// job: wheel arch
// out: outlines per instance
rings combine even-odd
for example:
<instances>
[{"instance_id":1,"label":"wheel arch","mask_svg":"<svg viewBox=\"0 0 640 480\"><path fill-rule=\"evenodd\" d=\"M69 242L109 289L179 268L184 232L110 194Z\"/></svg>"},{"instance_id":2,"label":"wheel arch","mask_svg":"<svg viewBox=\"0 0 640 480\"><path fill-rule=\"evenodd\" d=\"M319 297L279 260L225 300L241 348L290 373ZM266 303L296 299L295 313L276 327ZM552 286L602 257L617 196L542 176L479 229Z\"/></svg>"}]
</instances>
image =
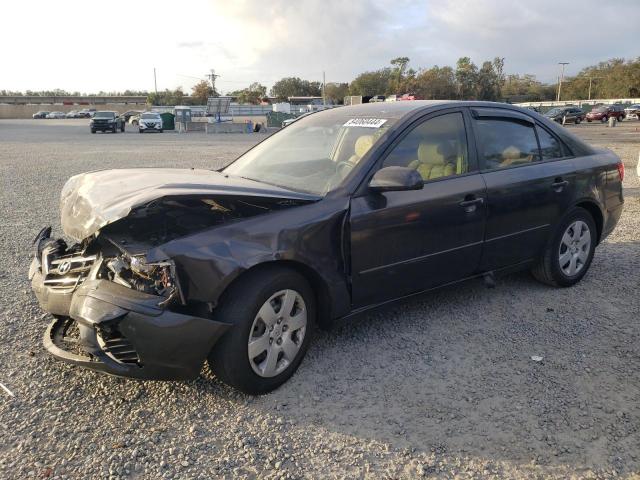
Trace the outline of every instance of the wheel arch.
<instances>
[{"instance_id":1,"label":"wheel arch","mask_svg":"<svg viewBox=\"0 0 640 480\"><path fill-rule=\"evenodd\" d=\"M597 243L599 243L602 236L603 229L604 223L604 217L601 209L597 203L593 201L589 200L583 200L576 203L575 207L579 207L589 212L593 219L596 225L597 233Z\"/></svg>"},{"instance_id":2,"label":"wheel arch","mask_svg":"<svg viewBox=\"0 0 640 480\"><path fill-rule=\"evenodd\" d=\"M332 324L332 308L331 297L328 285L324 278L313 268L306 264L295 260L274 260L259 263L239 273L225 288L219 297L222 301L224 297L225 292L248 276L259 271L276 268L284 268L292 270L303 276L309 283L314 293L316 302L317 314L316 320L319 327L325 330L330 328Z\"/></svg>"}]
</instances>

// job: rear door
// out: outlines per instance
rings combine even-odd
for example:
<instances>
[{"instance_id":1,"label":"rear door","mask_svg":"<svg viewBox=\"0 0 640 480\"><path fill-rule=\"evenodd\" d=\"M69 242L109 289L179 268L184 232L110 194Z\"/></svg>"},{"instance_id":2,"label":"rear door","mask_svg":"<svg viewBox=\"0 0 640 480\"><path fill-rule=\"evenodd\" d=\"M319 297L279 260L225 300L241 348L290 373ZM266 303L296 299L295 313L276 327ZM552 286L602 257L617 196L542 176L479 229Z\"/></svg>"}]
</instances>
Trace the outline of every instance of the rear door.
<instances>
[{"instance_id":1,"label":"rear door","mask_svg":"<svg viewBox=\"0 0 640 480\"><path fill-rule=\"evenodd\" d=\"M526 114L506 109L474 108L472 112L480 168L487 187L488 211L484 248L480 268L487 271L509 266L533 259L541 253L554 226L569 206L575 192L575 177L573 160L566 146L546 128L537 124Z\"/></svg>"},{"instance_id":2,"label":"rear door","mask_svg":"<svg viewBox=\"0 0 640 480\"><path fill-rule=\"evenodd\" d=\"M350 225L351 231L352 296L355 308L377 303L417 292L469 276L475 272L479 264L484 233L486 198L485 186L476 166L474 148L470 148L463 109L452 109L444 112L438 112L418 121L402 133L377 167L400 166L414 168L423 176L424 186L421 190L377 193L367 191L352 199Z\"/></svg>"}]
</instances>

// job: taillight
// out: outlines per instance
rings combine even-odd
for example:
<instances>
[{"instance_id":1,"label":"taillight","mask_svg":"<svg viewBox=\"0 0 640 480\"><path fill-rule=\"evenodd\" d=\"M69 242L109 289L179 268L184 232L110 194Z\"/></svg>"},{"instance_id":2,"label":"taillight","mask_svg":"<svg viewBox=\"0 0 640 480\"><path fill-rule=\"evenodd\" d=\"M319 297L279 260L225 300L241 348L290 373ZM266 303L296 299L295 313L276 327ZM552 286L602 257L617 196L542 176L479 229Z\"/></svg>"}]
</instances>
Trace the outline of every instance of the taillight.
<instances>
[{"instance_id":1,"label":"taillight","mask_svg":"<svg viewBox=\"0 0 640 480\"><path fill-rule=\"evenodd\" d=\"M620 160L617 165L618 172L620 177L620 178L621 183L624 179L625 169L622 160Z\"/></svg>"}]
</instances>

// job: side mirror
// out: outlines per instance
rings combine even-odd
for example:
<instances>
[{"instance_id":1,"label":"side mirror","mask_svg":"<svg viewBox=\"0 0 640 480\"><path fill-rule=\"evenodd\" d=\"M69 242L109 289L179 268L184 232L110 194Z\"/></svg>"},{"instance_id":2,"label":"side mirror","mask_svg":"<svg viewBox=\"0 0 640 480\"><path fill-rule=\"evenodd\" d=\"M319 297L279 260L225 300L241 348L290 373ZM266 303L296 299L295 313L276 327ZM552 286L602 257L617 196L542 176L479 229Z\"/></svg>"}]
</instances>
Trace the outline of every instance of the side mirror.
<instances>
[{"instance_id":1,"label":"side mirror","mask_svg":"<svg viewBox=\"0 0 640 480\"><path fill-rule=\"evenodd\" d=\"M369 190L376 192L418 190L422 189L424 183L420 174L414 169L396 166L390 166L378 170L369 183Z\"/></svg>"}]
</instances>

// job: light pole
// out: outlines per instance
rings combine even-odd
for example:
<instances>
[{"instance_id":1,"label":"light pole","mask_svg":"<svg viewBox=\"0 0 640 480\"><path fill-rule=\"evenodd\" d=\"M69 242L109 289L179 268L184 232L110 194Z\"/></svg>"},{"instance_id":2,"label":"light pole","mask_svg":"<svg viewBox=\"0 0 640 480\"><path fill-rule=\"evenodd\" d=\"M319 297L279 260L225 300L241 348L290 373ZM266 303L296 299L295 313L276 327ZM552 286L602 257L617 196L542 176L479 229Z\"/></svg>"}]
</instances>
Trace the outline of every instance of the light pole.
<instances>
[{"instance_id":1,"label":"light pole","mask_svg":"<svg viewBox=\"0 0 640 480\"><path fill-rule=\"evenodd\" d=\"M592 83L592 79L600 79L605 77L597 76L598 77L589 76L589 81L588 96L588 100L591 100Z\"/></svg>"},{"instance_id":2,"label":"light pole","mask_svg":"<svg viewBox=\"0 0 640 480\"><path fill-rule=\"evenodd\" d=\"M561 97L561 90L562 84L564 77L564 73L565 65L569 65L569 62L558 62L559 65L561 65L561 74L558 85L557 97L557 101L559 102Z\"/></svg>"}]
</instances>

